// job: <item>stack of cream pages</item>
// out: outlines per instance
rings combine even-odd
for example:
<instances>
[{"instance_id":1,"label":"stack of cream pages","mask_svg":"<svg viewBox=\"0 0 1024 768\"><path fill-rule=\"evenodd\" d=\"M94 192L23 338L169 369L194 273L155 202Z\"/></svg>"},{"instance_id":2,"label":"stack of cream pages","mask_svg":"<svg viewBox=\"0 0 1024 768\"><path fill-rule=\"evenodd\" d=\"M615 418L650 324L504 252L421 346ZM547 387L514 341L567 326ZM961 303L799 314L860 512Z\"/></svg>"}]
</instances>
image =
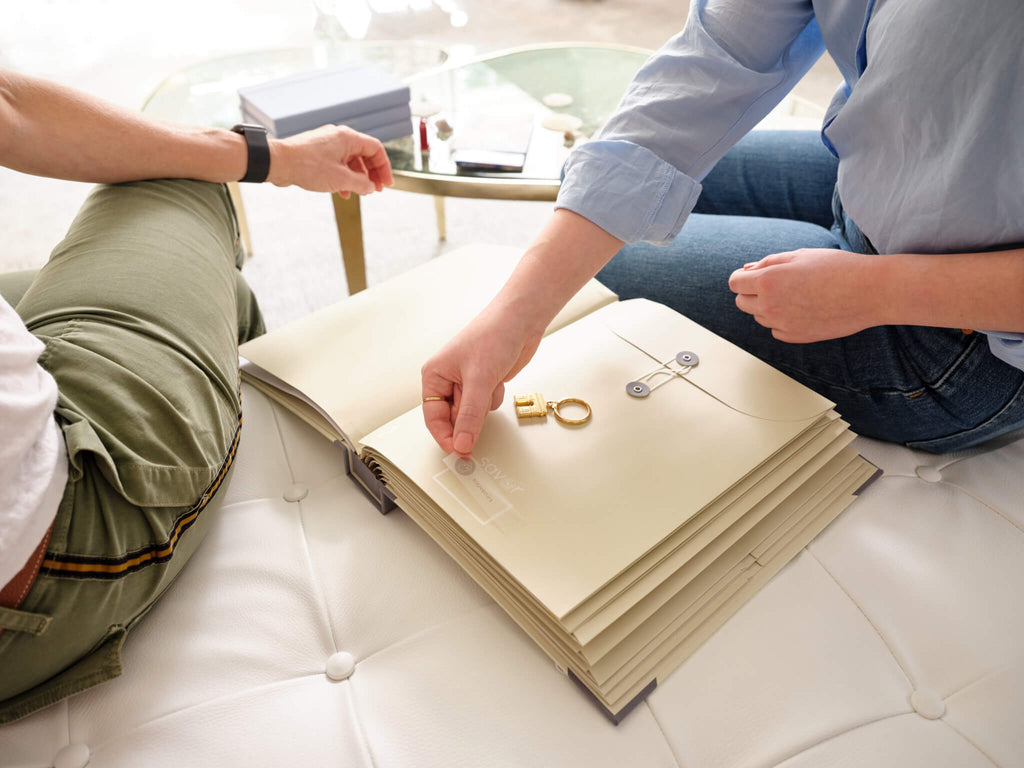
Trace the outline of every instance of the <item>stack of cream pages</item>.
<instances>
[{"instance_id":1,"label":"stack of cream pages","mask_svg":"<svg viewBox=\"0 0 1024 768\"><path fill-rule=\"evenodd\" d=\"M532 361L506 387L506 402L489 416L472 458L446 456L426 431L421 412L419 370L424 360L480 310L512 270L517 251L475 246L456 252L243 346L243 370L249 380L357 455L382 481L399 506L463 567L563 670L589 691L616 723L854 499L857 492L877 471L850 446L854 435L823 398L670 309L645 300L622 301L592 281L556 319ZM511 396L535 393L550 401L579 397L592 407L592 419L583 425L566 425L552 417L519 419ZM577 406L567 406L565 416L580 416Z\"/></svg>"}]
</instances>

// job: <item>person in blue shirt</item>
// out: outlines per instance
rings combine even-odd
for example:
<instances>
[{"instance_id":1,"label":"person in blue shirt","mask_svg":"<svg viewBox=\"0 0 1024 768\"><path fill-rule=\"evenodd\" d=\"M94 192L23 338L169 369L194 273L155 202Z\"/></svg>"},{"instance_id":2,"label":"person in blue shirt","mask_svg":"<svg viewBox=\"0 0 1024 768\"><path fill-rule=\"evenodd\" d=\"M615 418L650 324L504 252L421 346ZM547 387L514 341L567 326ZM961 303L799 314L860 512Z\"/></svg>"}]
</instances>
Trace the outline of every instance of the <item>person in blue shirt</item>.
<instances>
[{"instance_id":1,"label":"person in blue shirt","mask_svg":"<svg viewBox=\"0 0 1024 768\"><path fill-rule=\"evenodd\" d=\"M486 413L501 404L505 383L529 361L548 323L567 300L594 274L623 298L642 296L667 304L828 397L858 433L936 452L959 450L1024 425L1024 88L1024 15L1017 0L913 3L872 0L693 0L686 26L641 68L614 115L594 139L578 147L567 162L554 215L527 250L513 275L481 314L422 367L425 424L443 449L468 456L479 436ZM751 131L827 49L845 79L825 116L821 133Z\"/></svg>"}]
</instances>

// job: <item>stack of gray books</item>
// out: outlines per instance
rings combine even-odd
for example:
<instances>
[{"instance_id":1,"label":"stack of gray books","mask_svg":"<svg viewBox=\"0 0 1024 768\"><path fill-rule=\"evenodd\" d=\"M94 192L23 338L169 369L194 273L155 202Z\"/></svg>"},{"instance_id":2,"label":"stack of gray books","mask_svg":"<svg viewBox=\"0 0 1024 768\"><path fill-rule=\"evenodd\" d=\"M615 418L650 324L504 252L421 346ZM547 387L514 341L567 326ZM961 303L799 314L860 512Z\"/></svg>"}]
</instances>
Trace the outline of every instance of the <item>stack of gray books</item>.
<instances>
[{"instance_id":1,"label":"stack of gray books","mask_svg":"<svg viewBox=\"0 0 1024 768\"><path fill-rule=\"evenodd\" d=\"M263 125L272 137L283 138L328 124L344 125L385 142L412 134L409 87L399 79L376 67L361 64L344 67L310 71L239 89L240 104L243 121Z\"/></svg>"}]
</instances>

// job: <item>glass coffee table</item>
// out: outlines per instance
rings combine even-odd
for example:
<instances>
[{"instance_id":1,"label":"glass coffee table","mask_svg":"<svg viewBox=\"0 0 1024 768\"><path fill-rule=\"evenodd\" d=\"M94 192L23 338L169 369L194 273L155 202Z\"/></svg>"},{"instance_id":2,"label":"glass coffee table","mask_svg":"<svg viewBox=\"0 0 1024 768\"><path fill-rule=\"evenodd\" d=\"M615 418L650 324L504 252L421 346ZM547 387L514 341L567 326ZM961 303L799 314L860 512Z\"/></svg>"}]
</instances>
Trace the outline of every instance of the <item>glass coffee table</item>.
<instances>
[{"instance_id":1,"label":"glass coffee table","mask_svg":"<svg viewBox=\"0 0 1024 768\"><path fill-rule=\"evenodd\" d=\"M444 64L448 57L447 51L439 46L415 41L373 41L347 40L339 42L320 42L304 47L259 50L209 59L176 72L165 79L146 99L141 111L153 117L184 124L229 128L241 120L238 92L239 88L302 72L362 62L372 64L402 79ZM350 292L362 289L366 284L362 250L362 234L358 219L358 200L354 206L340 206L341 196L333 195L339 234ZM253 252L241 196L237 183L228 185L239 216L242 238L247 252ZM352 224L355 207L355 229Z\"/></svg>"},{"instance_id":2,"label":"glass coffee table","mask_svg":"<svg viewBox=\"0 0 1024 768\"><path fill-rule=\"evenodd\" d=\"M492 54L470 62L426 72L409 78L414 113L426 112L426 146L421 145L424 132L418 128L411 137L386 144L396 178L396 189L446 196L554 201L559 187L561 168L572 147L593 135L613 112L634 75L651 52L624 46L564 43L517 48ZM522 172L467 172L455 166L454 151L460 140L460 124L487 112L510 119L529 116L534 124ZM572 137L567 141L567 127L572 126Z\"/></svg>"},{"instance_id":3,"label":"glass coffee table","mask_svg":"<svg viewBox=\"0 0 1024 768\"><path fill-rule=\"evenodd\" d=\"M165 79L146 99L142 111L155 117L187 124L230 128L240 120L238 89L243 87L302 72L364 62L372 64L402 79L442 66L448 58L448 51L436 45L412 41L351 41L323 42L304 47L259 50L209 59L176 72Z\"/></svg>"},{"instance_id":4,"label":"glass coffee table","mask_svg":"<svg viewBox=\"0 0 1024 768\"><path fill-rule=\"evenodd\" d=\"M361 59L386 69L409 82L415 118L411 136L385 144L393 169L396 189L435 196L440 238L445 239L444 197L553 201L557 196L562 166L572 147L590 137L613 112L627 86L651 52L639 48L580 43L537 45L507 50L458 64L436 66L445 53L426 44L349 41L334 46L259 52L213 60L171 75L149 98L142 110L152 115L180 122L228 127L239 121L238 87L308 69L330 66ZM523 169L515 172L466 172L455 164L454 151L467 118L483 114L527 120L533 124ZM332 196L350 294L366 288L360 200L356 194L345 199L336 194Z\"/></svg>"}]
</instances>

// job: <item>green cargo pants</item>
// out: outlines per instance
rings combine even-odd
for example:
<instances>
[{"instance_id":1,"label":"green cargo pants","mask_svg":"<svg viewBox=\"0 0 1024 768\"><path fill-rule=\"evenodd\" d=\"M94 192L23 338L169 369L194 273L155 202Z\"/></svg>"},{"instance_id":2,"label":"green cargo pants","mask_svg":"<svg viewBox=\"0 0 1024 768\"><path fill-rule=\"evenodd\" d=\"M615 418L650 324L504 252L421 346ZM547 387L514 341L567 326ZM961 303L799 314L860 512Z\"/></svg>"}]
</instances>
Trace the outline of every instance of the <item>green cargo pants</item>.
<instances>
[{"instance_id":1,"label":"green cargo pants","mask_svg":"<svg viewBox=\"0 0 1024 768\"><path fill-rule=\"evenodd\" d=\"M166 589L204 537L234 456L241 428L237 344L264 331L257 304L237 269L242 258L234 209L224 186L184 180L160 180L96 187L46 265L35 274L21 273L0 277L0 291L45 346L39 363L56 378L59 393L56 415L67 442L69 478L39 575L18 610L0 609L0 723L11 721L121 673L120 651L126 635Z\"/></svg>"}]
</instances>

